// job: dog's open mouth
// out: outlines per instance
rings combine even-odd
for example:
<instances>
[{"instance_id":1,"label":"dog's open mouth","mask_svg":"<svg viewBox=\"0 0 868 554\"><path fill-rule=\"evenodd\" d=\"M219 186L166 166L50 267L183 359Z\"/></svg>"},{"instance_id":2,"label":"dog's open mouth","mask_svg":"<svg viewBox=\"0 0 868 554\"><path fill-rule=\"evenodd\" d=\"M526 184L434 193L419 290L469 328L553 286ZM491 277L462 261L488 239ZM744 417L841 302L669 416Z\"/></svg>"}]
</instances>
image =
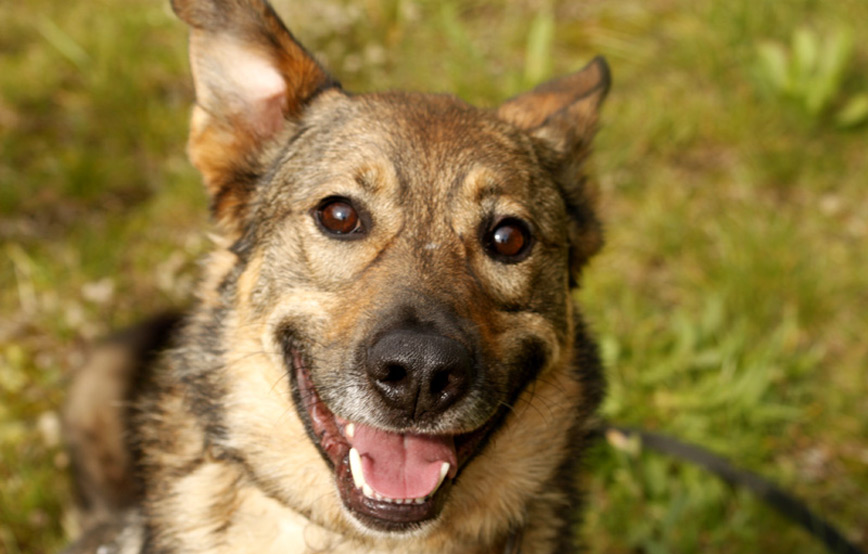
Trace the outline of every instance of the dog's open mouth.
<instances>
[{"instance_id":1,"label":"dog's open mouth","mask_svg":"<svg viewBox=\"0 0 868 554\"><path fill-rule=\"evenodd\" d=\"M387 531L407 531L426 521L436 518L442 509L450 488L459 471L480 447L492 428L497 416L475 431L459 435L430 435L390 432L361 423L348 421L332 413L317 393L303 358L296 349L290 349L294 371L300 411L322 454L334 469L337 486L344 505L367 527Z\"/></svg>"}]
</instances>

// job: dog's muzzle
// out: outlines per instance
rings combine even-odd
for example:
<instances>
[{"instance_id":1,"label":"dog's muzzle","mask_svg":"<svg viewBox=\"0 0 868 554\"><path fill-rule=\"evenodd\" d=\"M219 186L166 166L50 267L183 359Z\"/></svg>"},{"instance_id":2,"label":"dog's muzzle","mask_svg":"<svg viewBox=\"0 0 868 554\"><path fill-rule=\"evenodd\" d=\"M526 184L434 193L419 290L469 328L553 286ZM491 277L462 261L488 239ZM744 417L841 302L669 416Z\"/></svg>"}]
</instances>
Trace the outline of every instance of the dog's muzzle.
<instances>
[{"instance_id":1,"label":"dog's muzzle","mask_svg":"<svg viewBox=\"0 0 868 554\"><path fill-rule=\"evenodd\" d=\"M434 434L413 431L432 423L466 397L474 381L474 359L468 348L457 340L426 330L398 328L381 335L367 348L362 367L371 396L370 411L376 415L376 421L388 421L390 430L359 421L351 421L333 413L317 390L311 371L299 346L291 344L287 351L292 364L297 406L315 442L335 472L336 484L344 505L364 526L385 531L408 531L439 515L455 478L464 464L474 455L499 418L493 417L472 432L457 434Z\"/></svg>"}]
</instances>

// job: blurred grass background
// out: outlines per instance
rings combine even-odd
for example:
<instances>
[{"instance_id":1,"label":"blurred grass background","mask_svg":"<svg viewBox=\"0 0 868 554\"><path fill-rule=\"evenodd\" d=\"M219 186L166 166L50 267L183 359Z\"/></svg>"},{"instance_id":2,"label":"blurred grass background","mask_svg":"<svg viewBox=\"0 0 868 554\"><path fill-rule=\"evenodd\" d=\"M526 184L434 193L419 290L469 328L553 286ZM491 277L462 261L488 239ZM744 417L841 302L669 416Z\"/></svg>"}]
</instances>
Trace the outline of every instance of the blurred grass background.
<instances>
[{"instance_id":1,"label":"blurred grass background","mask_svg":"<svg viewBox=\"0 0 868 554\"><path fill-rule=\"evenodd\" d=\"M402 88L453 92L477 104L492 105L550 76L576 70L599 52L609 59L615 80L595 149L609 244L591 266L580 297L601 341L611 385L604 413L614 421L663 431L721 452L742 466L774 478L868 549L868 189L868 45L852 39L868 25L868 4L863 0L519 0L507 3L493 0L322 0L315 3L284 0L277 5L294 31L351 90ZM197 276L195 259L207 249L207 201L183 152L192 93L186 64L186 31L162 0L72 2L33 0L0 6L0 552L53 553L76 531L68 512L70 489L58 415L65 383L91 340L162 308L185 304ZM591 456L589 507L584 526L591 552L822 552L813 540L742 491L733 490L707 474L646 452L629 453L602 447Z\"/></svg>"}]
</instances>

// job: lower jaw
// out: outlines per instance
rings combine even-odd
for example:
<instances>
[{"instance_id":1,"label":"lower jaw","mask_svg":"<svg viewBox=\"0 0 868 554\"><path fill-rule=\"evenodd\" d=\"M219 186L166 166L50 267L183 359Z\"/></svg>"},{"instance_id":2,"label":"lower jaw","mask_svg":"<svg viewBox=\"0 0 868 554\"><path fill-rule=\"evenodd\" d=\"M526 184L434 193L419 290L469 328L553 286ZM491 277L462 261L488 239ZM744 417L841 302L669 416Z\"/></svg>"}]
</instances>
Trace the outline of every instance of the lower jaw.
<instances>
[{"instance_id":1,"label":"lower jaw","mask_svg":"<svg viewBox=\"0 0 868 554\"><path fill-rule=\"evenodd\" d=\"M350 472L348 464L341 464L338 470L337 483L342 502L351 515L367 529L384 532L397 533L411 532L438 518L448 497L451 482L446 481L431 495L420 502L398 503L371 498L364 495L361 489L355 487L351 475L340 475L342 471Z\"/></svg>"}]
</instances>

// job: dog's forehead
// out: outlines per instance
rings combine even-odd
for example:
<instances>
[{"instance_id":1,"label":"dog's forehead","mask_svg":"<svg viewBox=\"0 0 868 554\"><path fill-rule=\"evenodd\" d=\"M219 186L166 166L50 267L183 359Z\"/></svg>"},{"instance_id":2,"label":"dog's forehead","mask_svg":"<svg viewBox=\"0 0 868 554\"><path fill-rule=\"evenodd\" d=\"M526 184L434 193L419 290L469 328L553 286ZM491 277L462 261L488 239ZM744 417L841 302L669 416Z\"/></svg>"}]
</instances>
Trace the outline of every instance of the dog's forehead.
<instances>
[{"instance_id":1,"label":"dog's forehead","mask_svg":"<svg viewBox=\"0 0 868 554\"><path fill-rule=\"evenodd\" d=\"M538 180L541 169L535 143L525 133L498 119L492 111L474 107L451 95L397 92L340 97L326 103L320 114L316 114L309 120L321 140L320 147L333 171L358 171L379 167L379 174L388 174L393 177L403 196L455 196L456 190L470 196L512 191L522 196L527 196L525 188L531 181Z\"/></svg>"}]
</instances>

